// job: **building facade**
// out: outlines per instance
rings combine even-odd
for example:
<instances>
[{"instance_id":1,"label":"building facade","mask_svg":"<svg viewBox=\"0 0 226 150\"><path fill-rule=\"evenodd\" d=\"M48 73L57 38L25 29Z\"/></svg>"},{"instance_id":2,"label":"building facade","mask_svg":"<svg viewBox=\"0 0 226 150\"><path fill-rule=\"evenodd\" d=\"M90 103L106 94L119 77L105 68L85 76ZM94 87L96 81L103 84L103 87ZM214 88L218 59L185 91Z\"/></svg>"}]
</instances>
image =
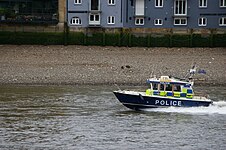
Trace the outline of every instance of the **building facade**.
<instances>
[{"instance_id":1,"label":"building facade","mask_svg":"<svg viewBox=\"0 0 226 150\"><path fill-rule=\"evenodd\" d=\"M69 27L84 27L82 28L90 27L113 28L188 28L192 29L201 28L213 29L220 28L226 28L226 0L67 0L67 19Z\"/></svg>"},{"instance_id":2,"label":"building facade","mask_svg":"<svg viewBox=\"0 0 226 150\"><path fill-rule=\"evenodd\" d=\"M122 11L123 5L124 7L123 1L115 0L68 0L67 8L68 12L68 25L70 26L85 27L105 27L114 28L123 27L123 9Z\"/></svg>"}]
</instances>

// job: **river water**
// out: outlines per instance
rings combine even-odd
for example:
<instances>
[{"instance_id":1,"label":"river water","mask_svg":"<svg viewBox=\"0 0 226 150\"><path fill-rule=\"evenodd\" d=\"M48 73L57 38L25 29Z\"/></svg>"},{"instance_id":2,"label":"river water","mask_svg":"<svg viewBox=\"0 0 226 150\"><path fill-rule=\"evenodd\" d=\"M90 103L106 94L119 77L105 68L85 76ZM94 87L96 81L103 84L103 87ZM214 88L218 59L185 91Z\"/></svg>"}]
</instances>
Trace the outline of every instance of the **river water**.
<instances>
[{"instance_id":1,"label":"river water","mask_svg":"<svg viewBox=\"0 0 226 150\"><path fill-rule=\"evenodd\" d=\"M197 92L202 91L210 95L210 99L214 100L214 105L209 107L191 108L167 108L151 109L140 112L133 111L126 108L119 103L112 93L112 91L118 88L111 86L0 86L0 150L17 149L68 149L77 150L82 149L86 150L95 149L137 149L164 149L162 150L177 149L193 150L202 149L209 149L226 150L226 87L196 87Z\"/></svg>"}]
</instances>

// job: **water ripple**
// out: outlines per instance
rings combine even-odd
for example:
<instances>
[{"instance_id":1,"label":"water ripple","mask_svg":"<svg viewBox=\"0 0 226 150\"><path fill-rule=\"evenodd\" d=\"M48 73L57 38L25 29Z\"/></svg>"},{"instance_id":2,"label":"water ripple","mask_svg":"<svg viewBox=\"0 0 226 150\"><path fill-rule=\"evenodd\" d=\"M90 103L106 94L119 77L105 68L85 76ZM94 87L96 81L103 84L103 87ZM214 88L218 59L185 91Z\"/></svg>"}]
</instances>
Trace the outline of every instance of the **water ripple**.
<instances>
[{"instance_id":1,"label":"water ripple","mask_svg":"<svg viewBox=\"0 0 226 150\"><path fill-rule=\"evenodd\" d=\"M17 149L90 149L124 149L161 149L166 150L171 149L226 149L226 117L225 113L226 103L224 98L226 96L222 89L217 87L210 87L211 90L215 89L216 93L224 93L220 96L216 95L209 95L214 98L214 105L209 107L191 108L175 108L153 109L142 112L133 111L126 108L118 102L112 93L115 87L101 86L83 86L79 87L75 86L55 86L45 87L39 86L35 87L17 86L2 86L0 92L0 150Z\"/></svg>"}]
</instances>

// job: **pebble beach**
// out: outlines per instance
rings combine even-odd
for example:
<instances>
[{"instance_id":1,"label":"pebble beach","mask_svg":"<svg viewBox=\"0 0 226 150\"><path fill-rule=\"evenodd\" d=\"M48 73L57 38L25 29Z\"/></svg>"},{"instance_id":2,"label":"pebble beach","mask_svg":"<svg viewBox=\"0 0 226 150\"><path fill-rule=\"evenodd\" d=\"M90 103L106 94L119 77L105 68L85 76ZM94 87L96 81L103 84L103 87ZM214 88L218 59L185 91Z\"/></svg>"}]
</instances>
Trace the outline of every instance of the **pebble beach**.
<instances>
[{"instance_id":1,"label":"pebble beach","mask_svg":"<svg viewBox=\"0 0 226 150\"><path fill-rule=\"evenodd\" d=\"M198 69L204 69L207 74L200 74L195 77L196 82L199 84L215 84L217 85L226 84L226 48L171 48L119 47L78 46L69 46L53 45L49 46L35 45L0 45L0 84L50 85L78 85L82 84L95 85L109 84L128 85L145 85L146 79L153 75L159 76L162 75L171 75L177 77L183 78L191 67L193 63L197 63Z\"/></svg>"}]
</instances>

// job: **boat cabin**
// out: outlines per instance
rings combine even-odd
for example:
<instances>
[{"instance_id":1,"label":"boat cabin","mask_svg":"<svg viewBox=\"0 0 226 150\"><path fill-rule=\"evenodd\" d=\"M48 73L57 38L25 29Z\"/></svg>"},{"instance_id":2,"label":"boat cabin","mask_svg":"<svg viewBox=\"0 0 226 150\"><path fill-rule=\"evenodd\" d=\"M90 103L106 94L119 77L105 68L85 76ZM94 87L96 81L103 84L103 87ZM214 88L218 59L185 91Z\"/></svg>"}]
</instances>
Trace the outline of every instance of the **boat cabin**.
<instances>
[{"instance_id":1,"label":"boat cabin","mask_svg":"<svg viewBox=\"0 0 226 150\"><path fill-rule=\"evenodd\" d=\"M160 96L169 97L183 98L187 98L192 99L193 97L193 92L192 85L190 82L179 80L180 79L171 78L168 76L160 76L162 77L158 78L155 77L147 80L147 82L150 86L149 89L146 90L146 95Z\"/></svg>"}]
</instances>

